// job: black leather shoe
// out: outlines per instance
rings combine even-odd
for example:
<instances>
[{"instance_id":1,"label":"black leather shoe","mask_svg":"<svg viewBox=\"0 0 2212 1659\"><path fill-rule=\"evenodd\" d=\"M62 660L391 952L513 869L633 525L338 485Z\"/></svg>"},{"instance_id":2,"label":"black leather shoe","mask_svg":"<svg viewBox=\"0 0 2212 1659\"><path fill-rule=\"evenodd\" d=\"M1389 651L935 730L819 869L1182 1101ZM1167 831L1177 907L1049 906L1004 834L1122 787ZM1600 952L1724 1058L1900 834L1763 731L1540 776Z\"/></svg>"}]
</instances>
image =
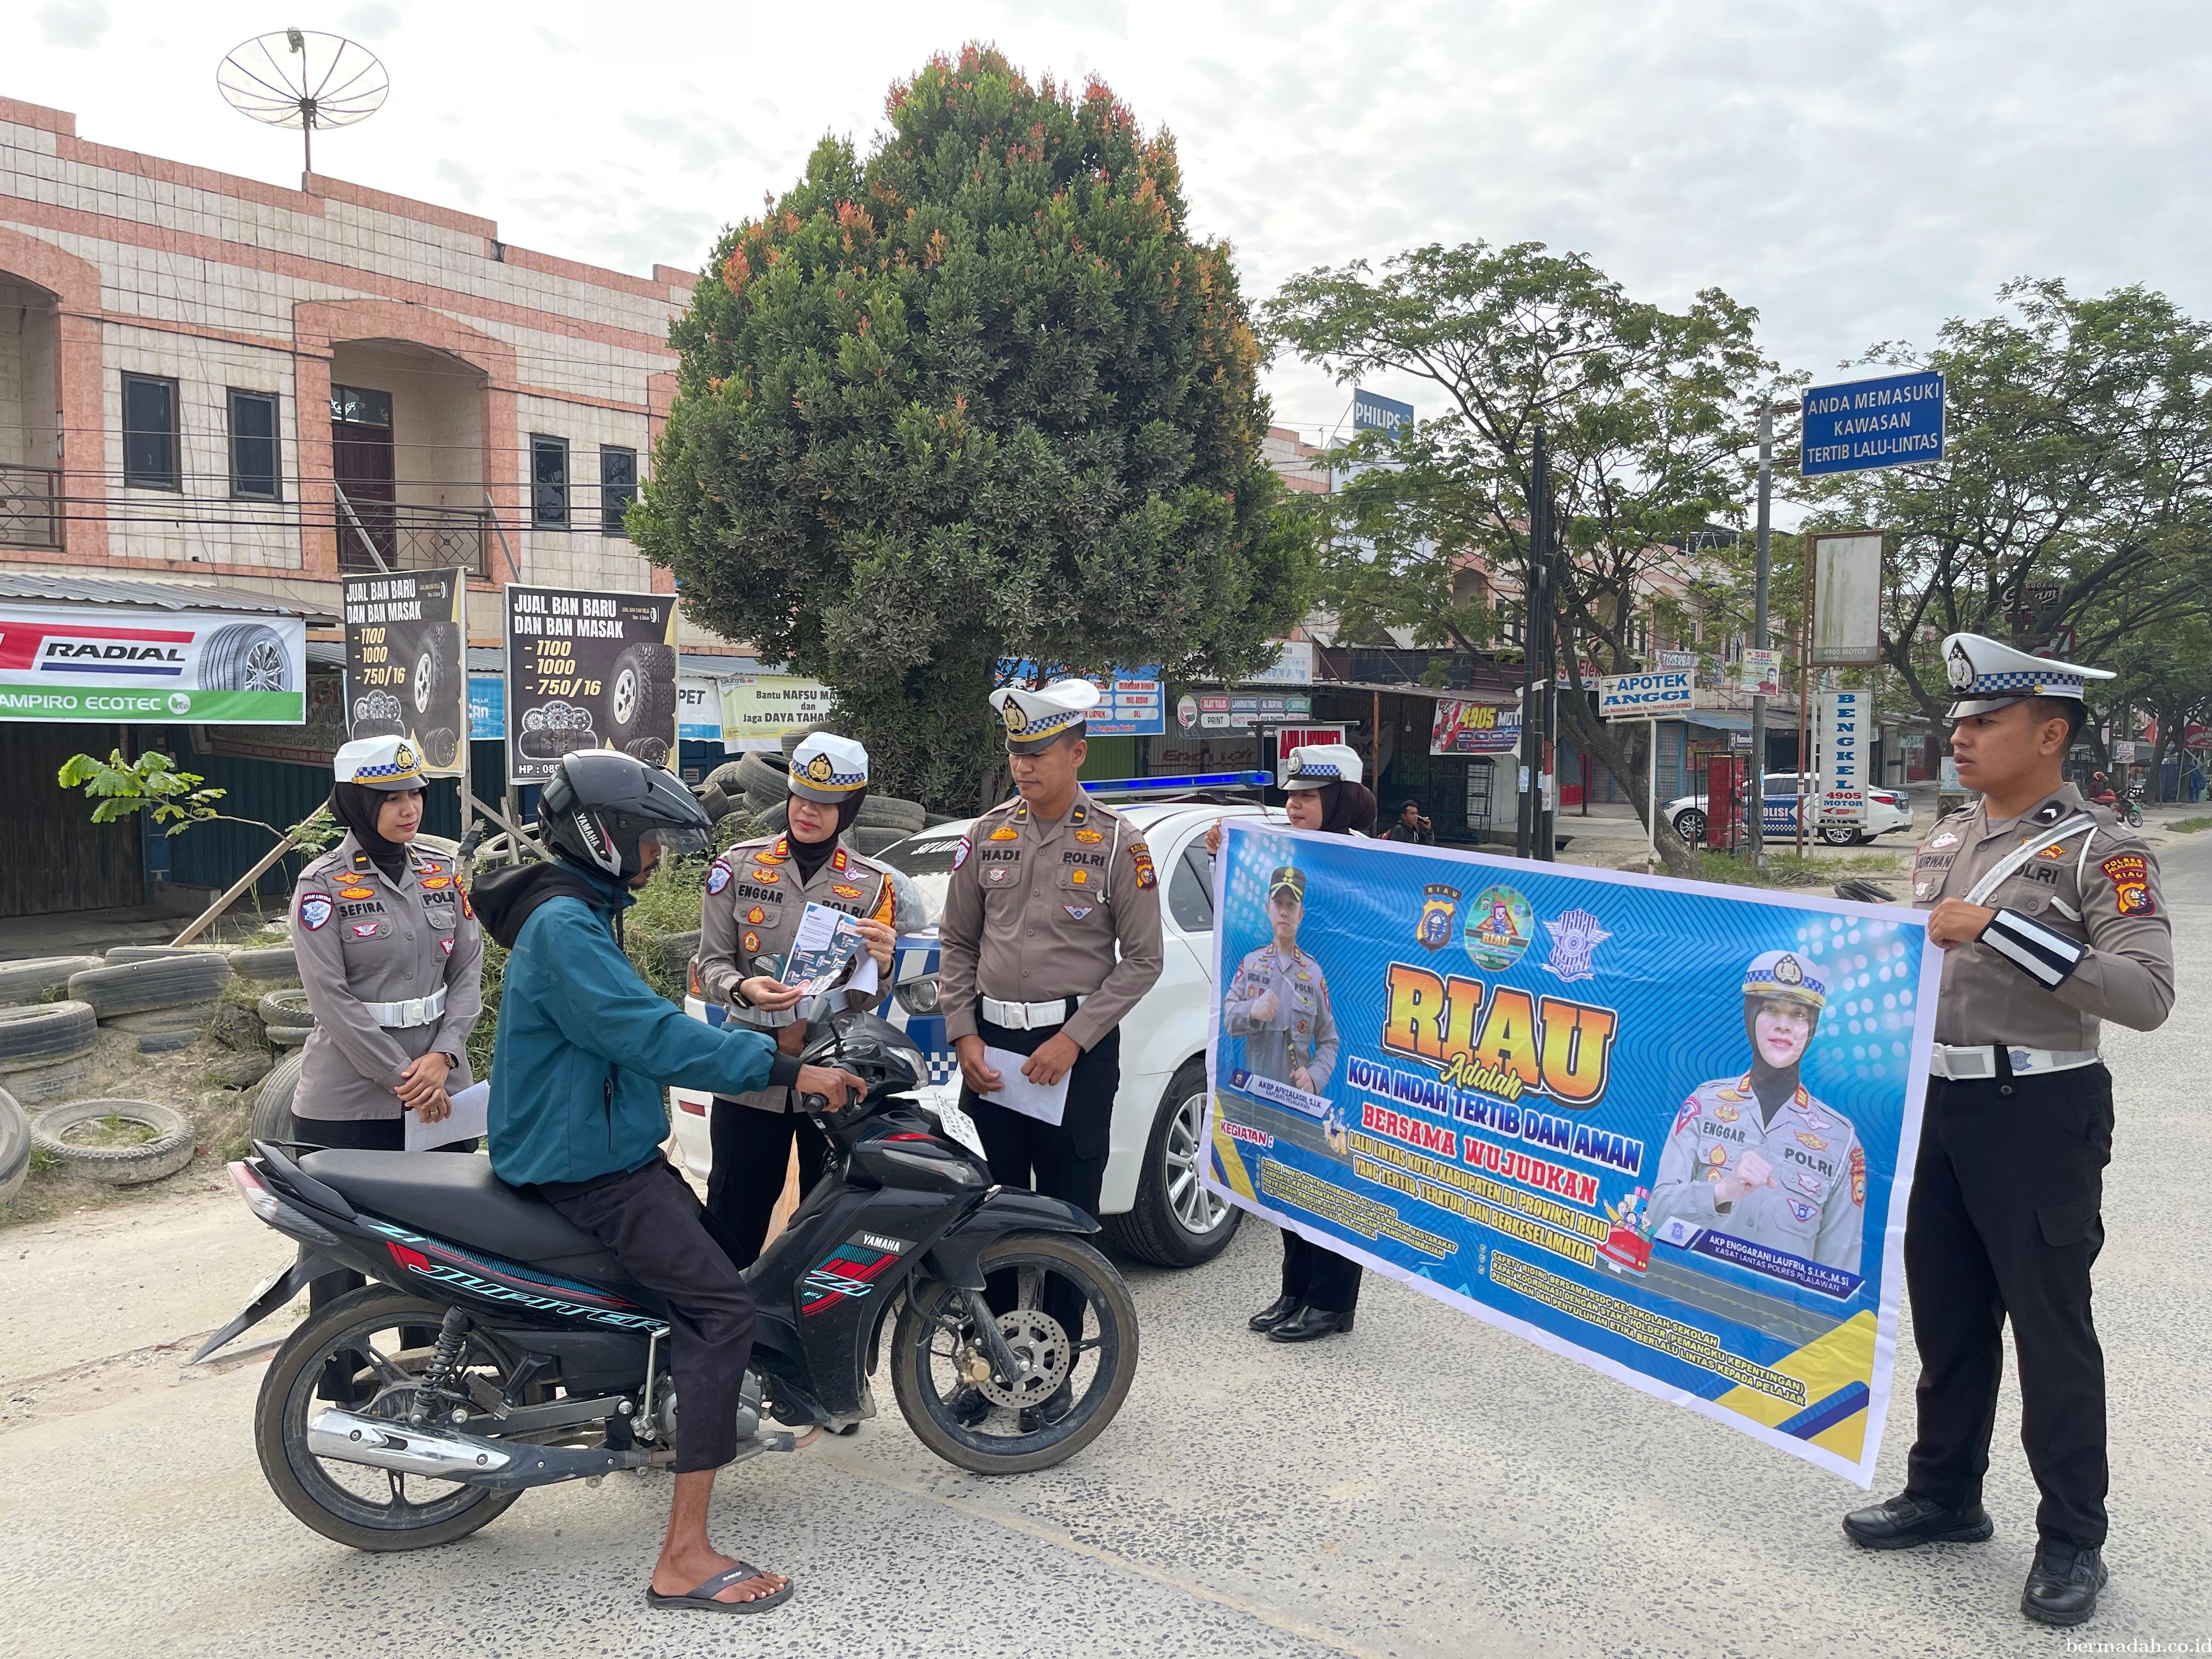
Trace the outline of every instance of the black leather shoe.
<instances>
[{"instance_id":1,"label":"black leather shoe","mask_svg":"<svg viewBox=\"0 0 2212 1659\"><path fill-rule=\"evenodd\" d=\"M1020 1431L1024 1433L1033 1433L1055 1424L1068 1414L1073 1407L1072 1384L1064 1381L1051 1396L1037 1406L1022 1408L1018 1420Z\"/></svg>"},{"instance_id":2,"label":"black leather shoe","mask_svg":"<svg viewBox=\"0 0 2212 1659\"><path fill-rule=\"evenodd\" d=\"M1340 1332L1348 1333L1353 1328L1354 1315L1350 1311L1337 1312L1303 1306L1291 1316L1268 1332L1268 1340L1276 1342L1290 1343L1310 1341Z\"/></svg>"},{"instance_id":3,"label":"black leather shoe","mask_svg":"<svg viewBox=\"0 0 2212 1659\"><path fill-rule=\"evenodd\" d=\"M971 1385L963 1384L946 1404L949 1415L962 1426L972 1429L981 1425L989 1416L993 1408L992 1402Z\"/></svg>"},{"instance_id":4,"label":"black leather shoe","mask_svg":"<svg viewBox=\"0 0 2212 1659\"><path fill-rule=\"evenodd\" d=\"M1273 1331L1291 1318L1302 1305L1297 1298L1286 1294L1279 1297L1249 1321L1249 1328L1253 1331L1264 1334Z\"/></svg>"},{"instance_id":5,"label":"black leather shoe","mask_svg":"<svg viewBox=\"0 0 2212 1659\"><path fill-rule=\"evenodd\" d=\"M2028 1619L2051 1626L2069 1626L2087 1621L2095 1612L2099 1594L2110 1577L2097 1547L2080 1548L2063 1541L2045 1540L2040 1545L2021 1597L2021 1611Z\"/></svg>"},{"instance_id":6,"label":"black leather shoe","mask_svg":"<svg viewBox=\"0 0 2212 1659\"><path fill-rule=\"evenodd\" d=\"M1850 1512L1844 1519L1842 1527L1851 1541L1870 1549L1905 1549L1936 1541L1980 1542L1991 1538L1995 1524L1979 1504L1950 1509L1907 1492L1880 1504Z\"/></svg>"}]
</instances>

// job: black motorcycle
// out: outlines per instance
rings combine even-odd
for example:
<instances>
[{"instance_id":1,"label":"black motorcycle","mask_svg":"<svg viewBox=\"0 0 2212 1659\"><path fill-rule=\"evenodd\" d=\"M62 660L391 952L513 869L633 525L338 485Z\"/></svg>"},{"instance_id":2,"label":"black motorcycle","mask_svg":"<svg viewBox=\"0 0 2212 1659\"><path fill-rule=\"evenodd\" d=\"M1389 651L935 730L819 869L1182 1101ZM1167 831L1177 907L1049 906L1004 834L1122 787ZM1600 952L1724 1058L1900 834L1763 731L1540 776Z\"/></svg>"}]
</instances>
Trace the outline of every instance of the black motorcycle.
<instances>
[{"instance_id":1,"label":"black motorcycle","mask_svg":"<svg viewBox=\"0 0 2212 1659\"><path fill-rule=\"evenodd\" d=\"M498 1182L483 1157L333 1150L255 1141L254 1156L228 1167L254 1215L300 1243L300 1255L193 1357L203 1360L329 1274L349 1270L373 1281L313 1313L275 1354L258 1399L255 1440L266 1479L289 1510L323 1535L363 1550L404 1550L453 1541L491 1522L529 1487L672 1463L680 1418L668 1361L665 1304L624 1277L613 1255L544 1202ZM817 1096L801 1100L834 1146L832 1164L748 1276L758 1307L755 1347L739 1411L740 1458L795 1447L792 1427L842 1429L877 1414L871 1383L894 1305L889 1364L898 1407L919 1438L945 1460L975 1473L1019 1473L1057 1465L1096 1439L1121 1407L1138 1364L1138 1322L1125 1281L1085 1238L1098 1224L1066 1202L993 1185L986 1165L902 1092L919 1085L924 1060L902 1032L871 1013L838 1012L803 1058L856 1073L866 1086L863 1100L836 1114ZM1051 1280L1080 1292L1085 1312L1073 1330L1048 1312Z\"/></svg>"}]
</instances>

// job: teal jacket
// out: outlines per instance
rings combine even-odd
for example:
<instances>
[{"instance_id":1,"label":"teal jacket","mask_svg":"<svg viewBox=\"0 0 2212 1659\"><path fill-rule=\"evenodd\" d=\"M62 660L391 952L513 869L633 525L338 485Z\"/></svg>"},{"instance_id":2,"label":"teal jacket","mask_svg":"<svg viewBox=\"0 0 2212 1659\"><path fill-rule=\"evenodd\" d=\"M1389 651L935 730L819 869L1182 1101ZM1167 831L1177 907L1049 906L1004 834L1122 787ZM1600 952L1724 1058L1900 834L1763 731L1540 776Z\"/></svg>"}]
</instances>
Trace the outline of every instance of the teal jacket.
<instances>
[{"instance_id":1,"label":"teal jacket","mask_svg":"<svg viewBox=\"0 0 2212 1659\"><path fill-rule=\"evenodd\" d=\"M744 1026L710 1027L689 1017L644 982L617 943L613 918L633 901L627 889L568 866L538 864L491 872L472 887L470 896L495 935L511 950L501 981L489 1107L490 1156L495 1175L510 1185L582 1182L636 1168L655 1158L669 1131L663 1086L670 1084L731 1097L796 1079L797 1062L777 1053L773 1038Z\"/></svg>"}]
</instances>

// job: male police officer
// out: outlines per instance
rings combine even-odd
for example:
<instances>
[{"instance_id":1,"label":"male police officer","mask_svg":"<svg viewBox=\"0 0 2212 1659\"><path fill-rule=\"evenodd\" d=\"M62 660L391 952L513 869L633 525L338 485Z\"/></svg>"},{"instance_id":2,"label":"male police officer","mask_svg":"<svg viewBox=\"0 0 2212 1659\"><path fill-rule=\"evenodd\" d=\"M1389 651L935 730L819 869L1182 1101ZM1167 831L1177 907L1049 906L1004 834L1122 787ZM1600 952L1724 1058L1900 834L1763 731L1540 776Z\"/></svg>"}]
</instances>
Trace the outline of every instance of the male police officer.
<instances>
[{"instance_id":1,"label":"male police officer","mask_svg":"<svg viewBox=\"0 0 2212 1659\"><path fill-rule=\"evenodd\" d=\"M1702 1083L1680 1108L1650 1194L1649 1218L1655 1230L1675 1219L1856 1274L1861 1261L1866 1181L1864 1153L1850 1121L1808 1092L1799 1072L1826 1005L1826 981L1822 969L1791 951L1774 949L1754 957L1743 979L1745 1025L1753 1047L1752 1065L1744 1074Z\"/></svg>"},{"instance_id":2,"label":"male police officer","mask_svg":"<svg viewBox=\"0 0 2212 1659\"><path fill-rule=\"evenodd\" d=\"M1941 820L1917 856L1913 895L1944 957L1929 1091L1907 1223L1905 1266L1921 1359L1917 1433L1901 1495L1845 1517L1846 1534L1873 1549L1990 1538L1994 1525L1980 1504L2002 1362L2002 1325L2009 1316L2021 1374L2023 1443L2040 1491L2039 1544L2021 1606L2031 1620L2073 1626L2092 1615L2103 1583L2107 1479L2103 1361L2091 1316L2091 1267L2102 1243L2101 1179L2113 1128L2110 1076L2096 1053L2102 1019L2146 1030L2162 1024L2174 996L2171 931L2148 848L2061 778L2064 756L2084 720L2083 682L2110 674L2028 655L1976 635L1953 635L1944 642L1958 775L1979 803Z\"/></svg>"},{"instance_id":3,"label":"male police officer","mask_svg":"<svg viewBox=\"0 0 2212 1659\"><path fill-rule=\"evenodd\" d=\"M1090 682L1070 678L1036 690L1002 689L990 697L1004 725L1017 797L979 817L953 860L940 928L940 1000L964 1079L960 1104L975 1124L994 1178L1096 1210L1109 1148L1111 1113L1119 1080L1118 1024L1159 977L1164 960L1156 869L1146 842L1130 823L1086 797L1076 780L1086 752L1084 718L1100 694ZM988 1099L1006 1080L986 1058L986 1047L1026 1057L1019 1070L1034 1085L1066 1084L1060 1121L1052 1125ZM1041 1307L1079 1342L1085 1300L1079 1289L1054 1276L1046 1285ZM1048 1423L1065 1413L1073 1395L1065 1383L1050 1401L1023 1414ZM993 1285L993 1306L1010 1306L1006 1286Z\"/></svg>"},{"instance_id":4,"label":"male police officer","mask_svg":"<svg viewBox=\"0 0 2212 1659\"><path fill-rule=\"evenodd\" d=\"M1318 961L1298 947L1297 935L1304 913L1305 872L1291 866L1275 868L1268 882L1267 908L1274 939L1242 960L1224 1000L1224 1031L1243 1038L1246 1066L1252 1073L1317 1095L1325 1091L1340 1047L1324 975Z\"/></svg>"}]
</instances>

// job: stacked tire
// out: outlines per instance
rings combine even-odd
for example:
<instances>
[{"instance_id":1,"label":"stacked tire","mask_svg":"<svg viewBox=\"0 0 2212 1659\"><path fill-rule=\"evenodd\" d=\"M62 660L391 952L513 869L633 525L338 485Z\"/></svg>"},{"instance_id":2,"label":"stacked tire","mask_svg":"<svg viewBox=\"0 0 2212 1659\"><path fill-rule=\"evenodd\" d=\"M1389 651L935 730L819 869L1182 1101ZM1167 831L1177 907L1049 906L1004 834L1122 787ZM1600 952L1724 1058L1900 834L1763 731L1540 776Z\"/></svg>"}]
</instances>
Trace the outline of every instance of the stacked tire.
<instances>
[{"instance_id":1,"label":"stacked tire","mask_svg":"<svg viewBox=\"0 0 2212 1659\"><path fill-rule=\"evenodd\" d=\"M0 1006L0 1085L22 1104L37 1105L61 1098L89 1080L97 1030L95 1011L81 1000Z\"/></svg>"},{"instance_id":2,"label":"stacked tire","mask_svg":"<svg viewBox=\"0 0 2212 1659\"><path fill-rule=\"evenodd\" d=\"M229 957L217 950L182 950L172 953L110 962L70 975L69 998L90 1006L101 1026L133 1036L142 1054L158 1054L191 1045L212 1017L233 972Z\"/></svg>"},{"instance_id":3,"label":"stacked tire","mask_svg":"<svg viewBox=\"0 0 2212 1659\"><path fill-rule=\"evenodd\" d=\"M0 1206L13 1200L27 1175L33 1146L27 1117L15 1096L0 1089Z\"/></svg>"},{"instance_id":4,"label":"stacked tire","mask_svg":"<svg viewBox=\"0 0 2212 1659\"><path fill-rule=\"evenodd\" d=\"M277 990L262 995L256 1007L271 1046L280 1048L298 1048L303 1045L317 1021L304 990Z\"/></svg>"}]
</instances>

